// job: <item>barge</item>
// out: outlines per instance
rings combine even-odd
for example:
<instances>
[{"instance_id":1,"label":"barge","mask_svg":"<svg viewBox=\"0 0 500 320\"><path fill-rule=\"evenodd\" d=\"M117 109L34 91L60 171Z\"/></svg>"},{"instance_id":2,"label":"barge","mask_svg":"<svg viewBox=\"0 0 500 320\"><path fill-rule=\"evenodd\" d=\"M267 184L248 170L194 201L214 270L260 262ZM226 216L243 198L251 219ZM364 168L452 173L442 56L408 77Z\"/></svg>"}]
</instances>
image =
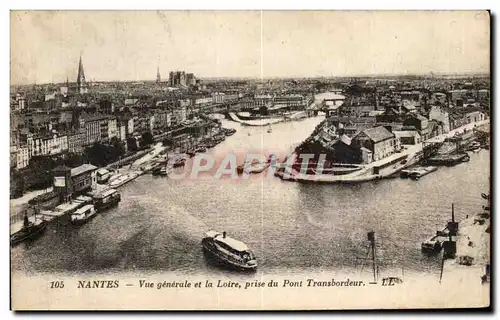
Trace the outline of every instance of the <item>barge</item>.
<instances>
[{"instance_id":1,"label":"barge","mask_svg":"<svg viewBox=\"0 0 500 320\"><path fill-rule=\"evenodd\" d=\"M99 194L94 197L94 205L95 209L97 212L101 212L117 205L121 200L121 196L119 192L117 190L113 189L108 189Z\"/></svg>"},{"instance_id":2,"label":"barge","mask_svg":"<svg viewBox=\"0 0 500 320\"><path fill-rule=\"evenodd\" d=\"M426 175L437 170L439 168L435 166L427 166L425 167L417 167L415 168L402 170L400 176L403 178L410 178L414 180L417 180Z\"/></svg>"}]
</instances>

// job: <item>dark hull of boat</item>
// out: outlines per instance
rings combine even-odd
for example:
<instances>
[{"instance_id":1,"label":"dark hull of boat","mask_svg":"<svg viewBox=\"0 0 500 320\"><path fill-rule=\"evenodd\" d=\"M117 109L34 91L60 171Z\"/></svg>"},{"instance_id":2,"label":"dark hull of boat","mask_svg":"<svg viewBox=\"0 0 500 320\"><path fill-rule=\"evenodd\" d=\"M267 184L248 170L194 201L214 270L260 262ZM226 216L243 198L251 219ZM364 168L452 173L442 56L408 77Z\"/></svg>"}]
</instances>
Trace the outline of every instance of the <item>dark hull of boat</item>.
<instances>
[{"instance_id":1,"label":"dark hull of boat","mask_svg":"<svg viewBox=\"0 0 500 320\"><path fill-rule=\"evenodd\" d=\"M84 219L74 220L70 220L70 223L75 226L81 226L87 223L93 219L97 216L97 212L92 215Z\"/></svg>"},{"instance_id":2,"label":"dark hull of boat","mask_svg":"<svg viewBox=\"0 0 500 320\"><path fill-rule=\"evenodd\" d=\"M33 240L39 237L43 234L46 229L48 223L44 221L37 226L33 227L31 227L31 231L24 231L22 230L18 232L11 236L11 246L15 246L26 240Z\"/></svg>"},{"instance_id":3,"label":"dark hull of boat","mask_svg":"<svg viewBox=\"0 0 500 320\"><path fill-rule=\"evenodd\" d=\"M174 163L173 166L174 168L181 167L182 167L186 164L183 162L179 163Z\"/></svg>"},{"instance_id":4,"label":"dark hull of boat","mask_svg":"<svg viewBox=\"0 0 500 320\"><path fill-rule=\"evenodd\" d=\"M204 246L203 245L203 250L205 258L211 263L217 266L231 270L249 272L255 272L257 269L257 265L253 266L247 266L236 264L226 259L220 255Z\"/></svg>"}]
</instances>

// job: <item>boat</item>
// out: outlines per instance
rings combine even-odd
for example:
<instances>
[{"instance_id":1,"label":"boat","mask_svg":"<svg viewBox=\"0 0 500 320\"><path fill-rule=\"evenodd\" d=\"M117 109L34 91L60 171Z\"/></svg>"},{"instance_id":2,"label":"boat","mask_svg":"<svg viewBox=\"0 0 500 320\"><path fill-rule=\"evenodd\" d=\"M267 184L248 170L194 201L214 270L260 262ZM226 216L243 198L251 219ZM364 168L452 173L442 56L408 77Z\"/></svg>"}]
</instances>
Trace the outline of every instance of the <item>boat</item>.
<instances>
[{"instance_id":1,"label":"boat","mask_svg":"<svg viewBox=\"0 0 500 320\"><path fill-rule=\"evenodd\" d=\"M440 240L439 241L438 236L434 236L434 237L423 242L422 241L421 248L422 252L429 253L438 253L440 252L442 248L442 244Z\"/></svg>"},{"instance_id":2,"label":"boat","mask_svg":"<svg viewBox=\"0 0 500 320\"><path fill-rule=\"evenodd\" d=\"M269 125L267 131L267 133L271 133L272 131L271 125Z\"/></svg>"},{"instance_id":3,"label":"boat","mask_svg":"<svg viewBox=\"0 0 500 320\"><path fill-rule=\"evenodd\" d=\"M412 170L411 171L408 175L408 177L414 180L417 180L422 177L428 174L437 170L438 168L435 166L428 166L426 167L419 167Z\"/></svg>"},{"instance_id":4,"label":"boat","mask_svg":"<svg viewBox=\"0 0 500 320\"><path fill-rule=\"evenodd\" d=\"M210 260L228 268L245 271L255 271L257 268L257 262L255 256L245 243L227 236L225 232L220 233L212 230L207 232L202 240L202 244L205 256Z\"/></svg>"},{"instance_id":5,"label":"boat","mask_svg":"<svg viewBox=\"0 0 500 320\"><path fill-rule=\"evenodd\" d=\"M481 143L480 143L476 141L475 141L471 143L467 149L467 151L477 152L481 150Z\"/></svg>"},{"instance_id":6,"label":"boat","mask_svg":"<svg viewBox=\"0 0 500 320\"><path fill-rule=\"evenodd\" d=\"M28 220L27 212L25 212L23 223L23 227L18 231L11 235L10 240L11 245L14 246L20 243L29 239L33 240L41 235L46 229L48 222L43 219L38 219L37 221L36 214L36 208L35 210L34 221L32 222Z\"/></svg>"},{"instance_id":7,"label":"boat","mask_svg":"<svg viewBox=\"0 0 500 320\"><path fill-rule=\"evenodd\" d=\"M205 153L207 150L205 146L200 146L195 149L195 154L200 153Z\"/></svg>"},{"instance_id":8,"label":"boat","mask_svg":"<svg viewBox=\"0 0 500 320\"><path fill-rule=\"evenodd\" d=\"M94 206L95 205L89 204L80 208L74 212L70 214L70 222L75 225L82 225L84 224L96 216L97 213Z\"/></svg>"},{"instance_id":9,"label":"boat","mask_svg":"<svg viewBox=\"0 0 500 320\"><path fill-rule=\"evenodd\" d=\"M181 167L185 165L186 159L182 158L178 158L174 160L173 166L174 168L179 167Z\"/></svg>"},{"instance_id":10,"label":"boat","mask_svg":"<svg viewBox=\"0 0 500 320\"><path fill-rule=\"evenodd\" d=\"M225 133L226 136L231 136L235 134L236 132L236 130L234 129L226 129L224 133Z\"/></svg>"},{"instance_id":11,"label":"boat","mask_svg":"<svg viewBox=\"0 0 500 320\"><path fill-rule=\"evenodd\" d=\"M166 165L164 166L155 168L154 172L153 170L153 175L158 176L169 176L167 175L171 172Z\"/></svg>"},{"instance_id":12,"label":"boat","mask_svg":"<svg viewBox=\"0 0 500 320\"><path fill-rule=\"evenodd\" d=\"M115 189L110 189L106 190L94 197L94 207L97 212L100 212L110 208L117 205L121 200L121 196L119 192Z\"/></svg>"}]
</instances>

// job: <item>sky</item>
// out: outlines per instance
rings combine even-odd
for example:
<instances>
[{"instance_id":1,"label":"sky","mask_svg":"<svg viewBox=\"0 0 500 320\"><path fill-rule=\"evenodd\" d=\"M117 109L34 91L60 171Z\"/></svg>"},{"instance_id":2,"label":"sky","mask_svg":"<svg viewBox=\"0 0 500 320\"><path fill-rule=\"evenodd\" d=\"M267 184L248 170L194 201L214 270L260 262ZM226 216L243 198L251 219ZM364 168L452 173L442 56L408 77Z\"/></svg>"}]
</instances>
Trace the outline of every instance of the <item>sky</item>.
<instances>
[{"instance_id":1,"label":"sky","mask_svg":"<svg viewBox=\"0 0 500 320\"><path fill-rule=\"evenodd\" d=\"M391 74L468 73L489 73L490 21L487 11L261 11L11 11L11 84L46 83L76 80L79 56L82 57L87 80L104 81L124 81L155 80L158 66L163 79L168 79L169 71L182 70L193 73L198 77L318 77Z\"/></svg>"}]
</instances>

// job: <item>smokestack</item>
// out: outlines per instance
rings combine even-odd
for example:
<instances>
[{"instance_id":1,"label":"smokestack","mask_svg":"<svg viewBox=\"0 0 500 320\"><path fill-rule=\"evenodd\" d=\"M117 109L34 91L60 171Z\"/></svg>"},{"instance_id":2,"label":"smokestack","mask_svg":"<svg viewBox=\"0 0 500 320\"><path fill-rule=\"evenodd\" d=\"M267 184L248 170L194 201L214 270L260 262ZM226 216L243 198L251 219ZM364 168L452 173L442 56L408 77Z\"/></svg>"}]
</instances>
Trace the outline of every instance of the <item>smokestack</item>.
<instances>
[{"instance_id":1,"label":"smokestack","mask_svg":"<svg viewBox=\"0 0 500 320\"><path fill-rule=\"evenodd\" d=\"M224 230L223 234L223 238L226 238L226 232Z\"/></svg>"},{"instance_id":2,"label":"smokestack","mask_svg":"<svg viewBox=\"0 0 500 320\"><path fill-rule=\"evenodd\" d=\"M452 222L455 222L454 215L454 203L452 203Z\"/></svg>"}]
</instances>

